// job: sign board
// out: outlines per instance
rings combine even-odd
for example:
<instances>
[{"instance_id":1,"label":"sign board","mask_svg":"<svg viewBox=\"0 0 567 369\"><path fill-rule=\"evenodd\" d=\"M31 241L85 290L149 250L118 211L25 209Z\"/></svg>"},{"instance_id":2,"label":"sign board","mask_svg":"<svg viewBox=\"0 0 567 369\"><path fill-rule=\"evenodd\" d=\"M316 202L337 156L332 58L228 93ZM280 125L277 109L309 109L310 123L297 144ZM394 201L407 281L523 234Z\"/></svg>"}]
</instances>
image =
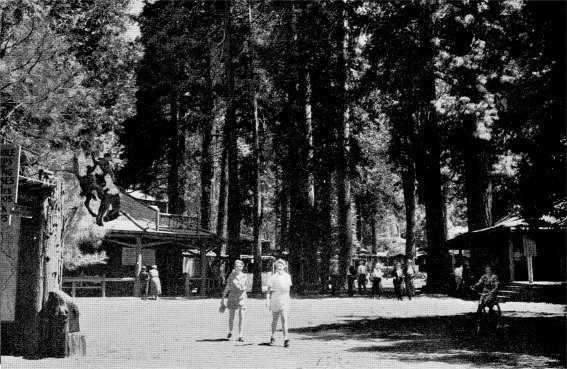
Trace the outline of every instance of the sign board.
<instances>
[{"instance_id":1,"label":"sign board","mask_svg":"<svg viewBox=\"0 0 567 369\"><path fill-rule=\"evenodd\" d=\"M19 244L19 218L13 221L12 216L12 212L18 197L18 188L20 153L21 149L19 145L1 144L0 147L0 242L1 246L0 253L0 313L2 321L14 321L15 317L16 292L17 288L17 272Z\"/></svg>"},{"instance_id":2,"label":"sign board","mask_svg":"<svg viewBox=\"0 0 567 369\"><path fill-rule=\"evenodd\" d=\"M0 314L2 322L14 322L15 316L17 281L19 245L20 239L19 235L20 223L20 217L15 217L12 221L12 225L5 227L3 221L1 231L2 237L0 251Z\"/></svg>"},{"instance_id":3,"label":"sign board","mask_svg":"<svg viewBox=\"0 0 567 369\"><path fill-rule=\"evenodd\" d=\"M2 228L11 224L11 213L17 200L18 194L19 165L20 163L20 153L21 149L19 145L2 144L0 147L0 206L1 210L0 217Z\"/></svg>"},{"instance_id":4,"label":"sign board","mask_svg":"<svg viewBox=\"0 0 567 369\"><path fill-rule=\"evenodd\" d=\"M122 265L125 266L136 265L137 259L136 248L124 247L122 249ZM142 265L155 265L155 249L142 249Z\"/></svg>"}]
</instances>

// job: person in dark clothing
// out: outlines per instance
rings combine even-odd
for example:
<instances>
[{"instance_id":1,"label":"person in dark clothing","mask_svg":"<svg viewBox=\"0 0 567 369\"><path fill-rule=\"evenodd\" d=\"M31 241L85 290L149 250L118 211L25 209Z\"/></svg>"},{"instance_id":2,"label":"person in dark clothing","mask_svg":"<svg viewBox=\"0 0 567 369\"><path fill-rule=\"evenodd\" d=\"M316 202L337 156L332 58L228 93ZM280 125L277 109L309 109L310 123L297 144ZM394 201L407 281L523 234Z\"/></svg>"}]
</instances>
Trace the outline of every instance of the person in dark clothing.
<instances>
[{"instance_id":1,"label":"person in dark clothing","mask_svg":"<svg viewBox=\"0 0 567 369\"><path fill-rule=\"evenodd\" d=\"M372 298L376 298L377 295L379 299L380 299L382 295L382 279L383 275L382 266L379 262L376 262L374 268L372 272Z\"/></svg>"},{"instance_id":2,"label":"person in dark clothing","mask_svg":"<svg viewBox=\"0 0 567 369\"><path fill-rule=\"evenodd\" d=\"M331 290L331 294L334 296L336 293L338 288L339 280L339 266L337 258L333 258L330 263L329 271Z\"/></svg>"},{"instance_id":3,"label":"person in dark clothing","mask_svg":"<svg viewBox=\"0 0 567 369\"><path fill-rule=\"evenodd\" d=\"M393 279L393 283L396 296L399 301L403 300L403 290L404 276L404 272L402 268L401 264L402 263L396 262L392 275Z\"/></svg>"},{"instance_id":4,"label":"person in dark clothing","mask_svg":"<svg viewBox=\"0 0 567 369\"><path fill-rule=\"evenodd\" d=\"M139 276L140 282L140 293L141 299L146 300L147 298L150 276L147 270L146 266L142 266Z\"/></svg>"}]
</instances>

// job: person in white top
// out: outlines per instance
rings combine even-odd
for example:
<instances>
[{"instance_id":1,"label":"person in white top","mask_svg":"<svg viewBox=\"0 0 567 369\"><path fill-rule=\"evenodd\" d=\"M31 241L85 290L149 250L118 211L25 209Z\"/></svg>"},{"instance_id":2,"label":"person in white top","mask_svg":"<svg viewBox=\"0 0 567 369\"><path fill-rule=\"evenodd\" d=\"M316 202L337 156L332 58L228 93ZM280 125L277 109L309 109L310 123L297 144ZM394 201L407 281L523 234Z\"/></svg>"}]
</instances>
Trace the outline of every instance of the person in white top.
<instances>
[{"instance_id":1,"label":"person in white top","mask_svg":"<svg viewBox=\"0 0 567 369\"><path fill-rule=\"evenodd\" d=\"M289 312L291 300L290 297L290 288L292 285L291 276L286 272L287 267L286 262L279 258L275 263L276 272L270 278L268 282L268 288L266 296L266 302L272 313L272 320L270 345L275 345L275 340L274 336L277 328L278 321L281 317L283 335L284 337L284 346L289 347L288 331L289 321Z\"/></svg>"},{"instance_id":2,"label":"person in white top","mask_svg":"<svg viewBox=\"0 0 567 369\"><path fill-rule=\"evenodd\" d=\"M363 296L363 291L364 289L364 294L368 294L367 287L367 280L368 282L367 275L368 273L367 268L364 261L360 259L359 264L357 271L358 281L358 286L359 294Z\"/></svg>"},{"instance_id":3,"label":"person in white top","mask_svg":"<svg viewBox=\"0 0 567 369\"><path fill-rule=\"evenodd\" d=\"M406 289L406 291L409 299L410 301L415 294L414 276L415 278L415 269L413 265L413 261L409 258L406 262L406 265L403 272L404 272L404 278Z\"/></svg>"},{"instance_id":4,"label":"person in white top","mask_svg":"<svg viewBox=\"0 0 567 369\"><path fill-rule=\"evenodd\" d=\"M458 298L461 294L463 285L463 268L462 264L458 264L458 266L454 269L455 285L455 294Z\"/></svg>"},{"instance_id":5,"label":"person in white top","mask_svg":"<svg viewBox=\"0 0 567 369\"><path fill-rule=\"evenodd\" d=\"M382 282L383 273L382 269L383 265L378 262L376 262L372 273L372 298L376 298L377 295L379 299L381 299L382 291Z\"/></svg>"}]
</instances>

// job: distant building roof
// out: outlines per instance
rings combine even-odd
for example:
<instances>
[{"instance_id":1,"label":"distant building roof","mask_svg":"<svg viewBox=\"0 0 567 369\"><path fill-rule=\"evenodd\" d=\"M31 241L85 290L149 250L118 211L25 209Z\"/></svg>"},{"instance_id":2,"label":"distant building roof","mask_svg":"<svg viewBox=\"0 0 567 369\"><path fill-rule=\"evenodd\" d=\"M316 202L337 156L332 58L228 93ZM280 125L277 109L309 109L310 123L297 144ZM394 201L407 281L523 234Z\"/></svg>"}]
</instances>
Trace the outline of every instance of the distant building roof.
<instances>
[{"instance_id":1,"label":"distant building roof","mask_svg":"<svg viewBox=\"0 0 567 369\"><path fill-rule=\"evenodd\" d=\"M163 200L158 199L155 197L144 193L138 190L134 190L132 191L127 191L128 195L136 199L148 201L159 202L167 202L167 200Z\"/></svg>"},{"instance_id":2,"label":"distant building roof","mask_svg":"<svg viewBox=\"0 0 567 369\"><path fill-rule=\"evenodd\" d=\"M146 204L127 193L120 193L121 207L121 213L117 219L109 222L105 222L102 228L108 236L121 236L140 234L153 239L161 239L169 241L174 241L185 242L189 240L204 239L214 240L216 242L221 242L222 238L211 232L200 228L197 223L193 222L193 217L187 217L160 213L158 209ZM176 221L170 222L164 222L163 219L170 220L171 217ZM189 223L184 221L189 219Z\"/></svg>"}]
</instances>

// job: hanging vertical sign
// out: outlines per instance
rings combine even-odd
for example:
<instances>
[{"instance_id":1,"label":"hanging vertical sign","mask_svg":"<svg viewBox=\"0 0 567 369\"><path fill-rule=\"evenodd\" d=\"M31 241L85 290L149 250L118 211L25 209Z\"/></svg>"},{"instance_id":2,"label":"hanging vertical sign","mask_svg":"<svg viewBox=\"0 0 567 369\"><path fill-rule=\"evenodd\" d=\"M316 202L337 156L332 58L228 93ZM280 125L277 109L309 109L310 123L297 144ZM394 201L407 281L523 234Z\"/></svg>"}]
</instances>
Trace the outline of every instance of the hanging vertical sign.
<instances>
[{"instance_id":1,"label":"hanging vertical sign","mask_svg":"<svg viewBox=\"0 0 567 369\"><path fill-rule=\"evenodd\" d=\"M21 149L19 145L2 144L0 147L0 204L1 210L0 217L2 228L11 224L11 213L17 200L18 194L19 165L20 163L20 153Z\"/></svg>"},{"instance_id":2,"label":"hanging vertical sign","mask_svg":"<svg viewBox=\"0 0 567 369\"><path fill-rule=\"evenodd\" d=\"M19 218L12 219L12 212L18 197L19 162L21 148L17 145L6 145L2 144L0 147L0 205L1 209L0 216L0 242L1 246L0 253L0 315L2 321L14 321L15 317L15 313L17 282L16 278L17 272L19 244Z\"/></svg>"}]
</instances>

